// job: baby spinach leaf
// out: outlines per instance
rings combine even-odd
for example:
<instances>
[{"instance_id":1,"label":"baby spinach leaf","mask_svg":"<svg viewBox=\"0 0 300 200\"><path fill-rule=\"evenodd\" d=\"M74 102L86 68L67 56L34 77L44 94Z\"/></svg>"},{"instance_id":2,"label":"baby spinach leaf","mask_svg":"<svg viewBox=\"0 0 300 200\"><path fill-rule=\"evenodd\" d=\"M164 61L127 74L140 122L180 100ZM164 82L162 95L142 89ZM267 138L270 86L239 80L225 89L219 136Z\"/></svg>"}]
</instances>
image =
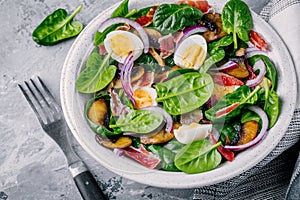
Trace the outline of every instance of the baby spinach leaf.
<instances>
[{"instance_id":1,"label":"baby spinach leaf","mask_svg":"<svg viewBox=\"0 0 300 200\"><path fill-rule=\"evenodd\" d=\"M215 49L218 49L220 47L225 47L231 45L233 42L233 37L230 35L226 35L228 36L225 36L218 40L210 43L208 44L208 48L210 52Z\"/></svg>"},{"instance_id":2,"label":"baby spinach leaf","mask_svg":"<svg viewBox=\"0 0 300 200\"><path fill-rule=\"evenodd\" d=\"M232 120L230 121L225 123L223 127L219 130L220 134L219 142L220 141L225 145L227 143L232 143L234 144L238 142L237 139L240 137L236 137L238 133L239 134L240 134L242 127L241 122L240 124L239 120Z\"/></svg>"},{"instance_id":3,"label":"baby spinach leaf","mask_svg":"<svg viewBox=\"0 0 300 200\"><path fill-rule=\"evenodd\" d=\"M265 100L265 106L264 110L268 116L269 120L269 128L273 127L275 124L279 116L280 111L279 98L277 94L274 90L270 90L269 92L268 99Z\"/></svg>"},{"instance_id":4,"label":"baby spinach leaf","mask_svg":"<svg viewBox=\"0 0 300 200\"><path fill-rule=\"evenodd\" d=\"M199 173L211 170L215 168L221 163L222 157L218 151L217 152L217 147L221 145L221 141L214 145L213 144L212 146L208 140L198 140L186 145L176 154L175 159L175 166L180 170L186 173L191 174Z\"/></svg>"},{"instance_id":5,"label":"baby spinach leaf","mask_svg":"<svg viewBox=\"0 0 300 200\"><path fill-rule=\"evenodd\" d=\"M199 70L201 74L202 73L206 73L209 68L216 63L220 61L225 57L225 53L224 49L220 48L215 48L217 49L213 49L209 54L211 56L207 59L205 61L202 66L201 66Z\"/></svg>"},{"instance_id":6,"label":"baby spinach leaf","mask_svg":"<svg viewBox=\"0 0 300 200\"><path fill-rule=\"evenodd\" d=\"M157 102L162 102L164 108L169 114L173 115L177 115L186 113L191 111L203 105L210 97L214 88L214 84L213 80L209 74L201 74L197 72L189 72L175 77L172 79L162 83L156 85L155 87L158 95Z\"/></svg>"},{"instance_id":7,"label":"baby spinach leaf","mask_svg":"<svg viewBox=\"0 0 300 200\"><path fill-rule=\"evenodd\" d=\"M259 116L259 115L252 111L248 110L242 113L244 114L241 116L241 123L243 123L254 120L255 121L259 123L261 122L261 120Z\"/></svg>"},{"instance_id":8,"label":"baby spinach leaf","mask_svg":"<svg viewBox=\"0 0 300 200\"><path fill-rule=\"evenodd\" d=\"M226 94L217 104L208 110L205 111L205 115L209 120L214 121L220 120L225 118L227 120L240 114L242 108L247 105L251 105L255 104L258 100L258 97L257 92L259 91L260 87L258 87L254 90L251 93L251 88L245 85L238 88L238 89L231 93ZM234 109L226 115L222 117L218 118L216 117L216 113L223 108L224 108L236 103L240 103L239 106Z\"/></svg>"},{"instance_id":9,"label":"baby spinach leaf","mask_svg":"<svg viewBox=\"0 0 300 200\"><path fill-rule=\"evenodd\" d=\"M185 4L163 4L159 6L159 7L156 11L153 18L153 24L154 28L164 34L167 34L176 32L188 26L195 25L198 19L199 20L203 15L203 14L199 9L189 6Z\"/></svg>"},{"instance_id":10,"label":"baby spinach leaf","mask_svg":"<svg viewBox=\"0 0 300 200\"><path fill-rule=\"evenodd\" d=\"M231 33L233 34L234 48L236 49L238 48L237 37L237 36L242 40L245 42L249 42L249 33L253 26L252 18L251 13L247 4L240 0L231 0L227 2L222 11L222 21L223 29L226 33L230 34Z\"/></svg>"},{"instance_id":11,"label":"baby spinach leaf","mask_svg":"<svg viewBox=\"0 0 300 200\"><path fill-rule=\"evenodd\" d=\"M175 156L181 149L184 145L180 143L176 140L171 140L171 141L162 146L160 145L152 145L148 146L148 149L153 153L159 157L161 161L161 168L166 171L179 171L175 165L174 162Z\"/></svg>"},{"instance_id":12,"label":"baby spinach leaf","mask_svg":"<svg viewBox=\"0 0 300 200\"><path fill-rule=\"evenodd\" d=\"M124 16L128 13L128 4L129 0L124 0L113 12L111 15L111 18L117 17Z\"/></svg>"},{"instance_id":13,"label":"baby spinach leaf","mask_svg":"<svg viewBox=\"0 0 300 200\"><path fill-rule=\"evenodd\" d=\"M263 55L256 55L249 58L249 63L252 67L253 66L255 62L259 59L263 60L264 64L265 62L267 72L266 73L265 77L269 78L272 83L271 91L272 90L276 90L277 85L278 81L278 78L277 71L274 64L273 63L267 56Z\"/></svg>"},{"instance_id":14,"label":"baby spinach leaf","mask_svg":"<svg viewBox=\"0 0 300 200\"><path fill-rule=\"evenodd\" d=\"M113 65L109 65L109 61L111 53L106 56L104 60L102 60L102 58L98 53L94 52L92 52L86 63L86 67L80 74L76 81L75 85L77 90L82 93L93 93L103 89L104 88L111 82L115 75L117 68L117 67Z\"/></svg>"},{"instance_id":15,"label":"baby spinach leaf","mask_svg":"<svg viewBox=\"0 0 300 200\"><path fill-rule=\"evenodd\" d=\"M147 110L133 110L133 111L127 114L120 115L118 119L116 120L115 124L111 124L110 127L111 128L122 131L123 132L133 132L139 134L146 134L154 131L160 127L164 126L164 118L161 113L153 111Z\"/></svg>"},{"instance_id":16,"label":"baby spinach leaf","mask_svg":"<svg viewBox=\"0 0 300 200\"><path fill-rule=\"evenodd\" d=\"M155 59L151 55L147 53L148 54L142 54L135 62L135 64L145 67L146 70L149 71L157 71L158 69L161 70L161 68Z\"/></svg>"},{"instance_id":17,"label":"baby spinach leaf","mask_svg":"<svg viewBox=\"0 0 300 200\"><path fill-rule=\"evenodd\" d=\"M83 27L82 23L78 21L73 21L73 19L78 13L81 10L82 6L81 4L73 13L69 16L66 10L63 9L59 9L55 11L44 19L38 27L33 31L32 36L33 40L38 44L43 45L53 45L65 39L73 37L77 35L82 31Z\"/></svg>"},{"instance_id":18,"label":"baby spinach leaf","mask_svg":"<svg viewBox=\"0 0 300 200\"><path fill-rule=\"evenodd\" d=\"M106 38L106 35L117 28L119 25L120 24L116 24L112 25L107 28L102 32L96 31L96 32L94 36L94 45L97 46L103 43L105 38Z\"/></svg>"}]
</instances>

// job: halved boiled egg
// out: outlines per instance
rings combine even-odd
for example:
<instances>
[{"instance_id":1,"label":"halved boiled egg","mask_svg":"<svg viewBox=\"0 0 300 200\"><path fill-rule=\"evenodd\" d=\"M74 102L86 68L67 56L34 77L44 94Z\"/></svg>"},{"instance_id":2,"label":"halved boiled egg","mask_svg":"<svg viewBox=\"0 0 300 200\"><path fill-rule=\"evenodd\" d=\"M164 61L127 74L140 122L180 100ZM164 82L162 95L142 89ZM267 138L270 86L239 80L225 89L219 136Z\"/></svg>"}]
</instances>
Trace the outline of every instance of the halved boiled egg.
<instances>
[{"instance_id":1,"label":"halved boiled egg","mask_svg":"<svg viewBox=\"0 0 300 200\"><path fill-rule=\"evenodd\" d=\"M175 64L183 68L189 68L198 69L202 65L205 60L207 53L207 45L206 41L203 36L199 35L193 35L183 40L183 41L178 47L174 55L174 60Z\"/></svg>"},{"instance_id":2,"label":"halved boiled egg","mask_svg":"<svg viewBox=\"0 0 300 200\"><path fill-rule=\"evenodd\" d=\"M197 140L201 140L207 137L211 131L212 129L212 124L204 124L192 123L188 125L183 125L178 128L179 129L174 129L174 133L175 137L180 143L184 144L188 144L192 142Z\"/></svg>"},{"instance_id":3,"label":"halved boiled egg","mask_svg":"<svg viewBox=\"0 0 300 200\"><path fill-rule=\"evenodd\" d=\"M130 52L133 52L133 60L135 60L142 54L144 47L144 46L140 38L136 35L128 31L116 30L117 31L113 31L108 34L107 35L104 41L104 46L107 52L112 52L112 53L111 57L121 63L124 63L124 61L127 56Z\"/></svg>"},{"instance_id":4,"label":"halved boiled egg","mask_svg":"<svg viewBox=\"0 0 300 200\"><path fill-rule=\"evenodd\" d=\"M143 87L136 89L133 96L135 101L135 108L138 109L150 106L156 106L157 104L156 100L157 96L156 90L154 88L148 87Z\"/></svg>"}]
</instances>

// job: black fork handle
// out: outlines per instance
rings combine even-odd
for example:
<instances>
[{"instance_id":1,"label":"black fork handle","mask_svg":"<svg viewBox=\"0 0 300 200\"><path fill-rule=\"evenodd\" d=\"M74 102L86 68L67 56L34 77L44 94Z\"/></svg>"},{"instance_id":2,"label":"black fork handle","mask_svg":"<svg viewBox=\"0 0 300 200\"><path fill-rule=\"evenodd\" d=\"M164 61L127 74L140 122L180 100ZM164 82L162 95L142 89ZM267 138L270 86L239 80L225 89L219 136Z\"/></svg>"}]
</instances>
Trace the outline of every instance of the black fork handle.
<instances>
[{"instance_id":1,"label":"black fork handle","mask_svg":"<svg viewBox=\"0 0 300 200\"><path fill-rule=\"evenodd\" d=\"M78 162L80 163L75 163L69 166L69 169L71 172L76 185L81 195L84 200L107 200L107 199L103 192L100 188L98 184L95 179L91 173L82 162Z\"/></svg>"}]
</instances>

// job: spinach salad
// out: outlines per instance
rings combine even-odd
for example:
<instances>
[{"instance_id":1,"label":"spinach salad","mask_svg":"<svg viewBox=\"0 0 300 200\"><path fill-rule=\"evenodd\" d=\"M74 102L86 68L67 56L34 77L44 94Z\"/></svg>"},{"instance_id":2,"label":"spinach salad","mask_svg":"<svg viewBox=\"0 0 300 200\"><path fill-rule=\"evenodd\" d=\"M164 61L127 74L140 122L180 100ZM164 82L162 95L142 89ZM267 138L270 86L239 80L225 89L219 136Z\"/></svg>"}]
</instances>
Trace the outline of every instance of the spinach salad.
<instances>
[{"instance_id":1,"label":"spinach salad","mask_svg":"<svg viewBox=\"0 0 300 200\"><path fill-rule=\"evenodd\" d=\"M251 13L247 5L242 0L229 0L219 14L205 1L181 1L170 4L162 4L139 9L128 10L128 0L124 0L108 19L101 24L94 36L94 49L86 60L85 67L76 80L77 92L94 95L85 105L84 115L89 126L95 133L96 141L105 147L112 149L118 156L126 156L149 168L193 174L212 170L225 161L234 162L234 157L241 151L258 144L275 124L280 112L280 101L276 92L277 80L277 71L272 61L268 56L271 47L254 28Z\"/></svg>"}]
</instances>

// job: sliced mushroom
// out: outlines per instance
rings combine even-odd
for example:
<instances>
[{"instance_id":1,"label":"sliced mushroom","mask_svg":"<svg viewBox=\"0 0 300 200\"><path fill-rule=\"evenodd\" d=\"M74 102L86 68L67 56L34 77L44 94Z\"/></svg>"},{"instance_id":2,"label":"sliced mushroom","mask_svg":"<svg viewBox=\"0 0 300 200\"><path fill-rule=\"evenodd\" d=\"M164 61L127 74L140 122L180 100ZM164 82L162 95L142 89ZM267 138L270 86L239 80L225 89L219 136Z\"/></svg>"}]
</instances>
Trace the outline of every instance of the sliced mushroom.
<instances>
[{"instance_id":1,"label":"sliced mushroom","mask_svg":"<svg viewBox=\"0 0 300 200\"><path fill-rule=\"evenodd\" d=\"M146 144L158 144L167 142L173 139L174 137L174 133L170 133L166 132L163 128L163 130L161 130L155 134L153 135L152 133L150 136L146 135L141 136L140 139L141 143Z\"/></svg>"},{"instance_id":2,"label":"sliced mushroom","mask_svg":"<svg viewBox=\"0 0 300 200\"><path fill-rule=\"evenodd\" d=\"M98 125L103 125L105 119L108 114L108 108L106 103L104 99L98 99L92 104L88 111L88 118L94 123Z\"/></svg>"},{"instance_id":3,"label":"sliced mushroom","mask_svg":"<svg viewBox=\"0 0 300 200\"><path fill-rule=\"evenodd\" d=\"M153 28L144 27L144 29L149 37L149 42L151 47L153 47L157 49L159 49L160 46L158 40L160 38L163 36L161 33ZM138 32L135 29L133 33L139 36Z\"/></svg>"},{"instance_id":4,"label":"sliced mushroom","mask_svg":"<svg viewBox=\"0 0 300 200\"><path fill-rule=\"evenodd\" d=\"M238 141L237 145L242 145L247 143L253 140L257 135L259 126L257 121L252 120L251 121L245 122L242 127L242 130L239 141Z\"/></svg>"},{"instance_id":5,"label":"sliced mushroom","mask_svg":"<svg viewBox=\"0 0 300 200\"><path fill-rule=\"evenodd\" d=\"M240 79L247 78L249 76L249 72L244 62L244 57L237 57L235 58L229 59L237 63L238 65L238 67L236 68L226 72L228 74L235 77Z\"/></svg>"},{"instance_id":6,"label":"sliced mushroom","mask_svg":"<svg viewBox=\"0 0 300 200\"><path fill-rule=\"evenodd\" d=\"M200 23L201 24L207 27L210 30L203 33L203 37L205 38L207 42L210 42L218 39L223 37L227 35L227 33L225 33L222 27L222 23L221 14L217 13L210 13L206 14L201 18Z\"/></svg>"},{"instance_id":7,"label":"sliced mushroom","mask_svg":"<svg viewBox=\"0 0 300 200\"><path fill-rule=\"evenodd\" d=\"M144 75L145 71L146 70L142 67L140 66L136 66L132 68L132 71L130 77L131 75L131 83L132 83L138 80ZM114 82L114 88L118 89L122 88L122 85L120 79L115 79Z\"/></svg>"},{"instance_id":8,"label":"sliced mushroom","mask_svg":"<svg viewBox=\"0 0 300 200\"><path fill-rule=\"evenodd\" d=\"M102 145L106 147L111 149L118 148L124 148L129 147L132 143L132 139L130 137L122 136L118 138L115 142L111 142L113 141L107 139L103 139L101 136L97 135L96 134L96 138L95 136L97 142Z\"/></svg>"},{"instance_id":9,"label":"sliced mushroom","mask_svg":"<svg viewBox=\"0 0 300 200\"><path fill-rule=\"evenodd\" d=\"M149 50L149 52L152 56L158 63L161 67L164 67L165 65L165 63L161 56L157 53L153 47L150 47Z\"/></svg>"}]
</instances>

